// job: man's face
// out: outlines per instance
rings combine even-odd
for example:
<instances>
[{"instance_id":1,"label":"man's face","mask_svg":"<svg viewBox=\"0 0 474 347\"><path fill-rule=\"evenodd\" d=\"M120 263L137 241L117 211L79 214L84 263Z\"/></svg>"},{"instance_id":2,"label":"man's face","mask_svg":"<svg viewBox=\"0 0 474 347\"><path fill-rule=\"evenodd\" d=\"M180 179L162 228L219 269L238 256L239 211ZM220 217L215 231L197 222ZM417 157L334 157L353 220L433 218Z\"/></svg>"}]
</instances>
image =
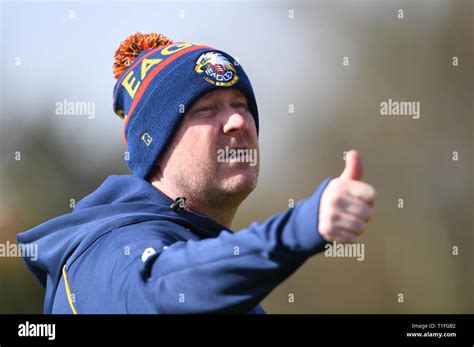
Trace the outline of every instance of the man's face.
<instances>
[{"instance_id":1,"label":"man's face","mask_svg":"<svg viewBox=\"0 0 474 347\"><path fill-rule=\"evenodd\" d=\"M173 181L173 185L185 196L200 199L213 199L217 202L232 199L243 200L256 187L259 170L259 150L255 122L249 110L246 96L236 89L222 89L207 93L194 103L184 116L181 125L161 159L158 163L163 176Z\"/></svg>"}]
</instances>

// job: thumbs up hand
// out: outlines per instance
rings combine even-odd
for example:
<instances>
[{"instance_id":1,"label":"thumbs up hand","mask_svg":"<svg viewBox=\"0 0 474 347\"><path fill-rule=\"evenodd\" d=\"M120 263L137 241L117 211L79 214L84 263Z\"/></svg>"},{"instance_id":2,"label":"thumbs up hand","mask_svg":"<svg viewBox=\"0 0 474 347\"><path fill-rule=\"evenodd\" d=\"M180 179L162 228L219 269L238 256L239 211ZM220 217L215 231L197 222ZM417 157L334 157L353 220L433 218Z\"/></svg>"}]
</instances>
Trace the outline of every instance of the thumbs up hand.
<instances>
[{"instance_id":1,"label":"thumbs up hand","mask_svg":"<svg viewBox=\"0 0 474 347\"><path fill-rule=\"evenodd\" d=\"M357 234L358 236L366 229L368 221L373 214L373 207L376 197L376 190L370 185L361 181L363 172L362 163L359 152L352 150L347 153L345 169L339 177L332 180L325 189L321 198L319 213L319 223L318 228L321 235L325 240L330 242L335 241L339 243L355 243Z\"/></svg>"}]
</instances>

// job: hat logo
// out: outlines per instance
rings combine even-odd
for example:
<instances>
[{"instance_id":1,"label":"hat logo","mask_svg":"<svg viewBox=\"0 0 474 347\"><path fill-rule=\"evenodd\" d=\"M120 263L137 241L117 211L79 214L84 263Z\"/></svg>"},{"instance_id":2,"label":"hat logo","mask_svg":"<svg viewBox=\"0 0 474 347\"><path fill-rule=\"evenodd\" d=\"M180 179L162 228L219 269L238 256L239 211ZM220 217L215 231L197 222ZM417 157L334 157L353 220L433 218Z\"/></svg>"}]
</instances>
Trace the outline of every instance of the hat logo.
<instances>
[{"instance_id":1,"label":"hat logo","mask_svg":"<svg viewBox=\"0 0 474 347\"><path fill-rule=\"evenodd\" d=\"M201 55L196 62L195 70L199 75L204 73L203 78L208 82L217 86L231 86L237 82L238 78L236 70L232 63L223 55L217 52L208 52Z\"/></svg>"},{"instance_id":2,"label":"hat logo","mask_svg":"<svg viewBox=\"0 0 474 347\"><path fill-rule=\"evenodd\" d=\"M152 137L146 132L144 133L140 136L140 139L147 145L145 146L149 146L151 143L153 139L152 138Z\"/></svg>"}]
</instances>

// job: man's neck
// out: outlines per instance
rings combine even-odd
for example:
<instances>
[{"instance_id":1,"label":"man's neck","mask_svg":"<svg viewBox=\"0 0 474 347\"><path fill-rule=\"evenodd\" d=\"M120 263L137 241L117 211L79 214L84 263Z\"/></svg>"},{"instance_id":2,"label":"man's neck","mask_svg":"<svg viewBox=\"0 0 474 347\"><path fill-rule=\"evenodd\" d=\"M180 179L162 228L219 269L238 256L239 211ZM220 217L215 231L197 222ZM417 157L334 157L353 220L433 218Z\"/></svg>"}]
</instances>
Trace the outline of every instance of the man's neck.
<instances>
[{"instance_id":1,"label":"man's neck","mask_svg":"<svg viewBox=\"0 0 474 347\"><path fill-rule=\"evenodd\" d=\"M209 198L205 199L196 197L196 196L184 194L176 189L165 184L159 180L151 180L149 183L173 200L183 195L186 198L185 209L205 216L224 226L229 229L231 229L232 222L240 204L229 204L228 199L226 202L220 201L212 201Z\"/></svg>"}]
</instances>

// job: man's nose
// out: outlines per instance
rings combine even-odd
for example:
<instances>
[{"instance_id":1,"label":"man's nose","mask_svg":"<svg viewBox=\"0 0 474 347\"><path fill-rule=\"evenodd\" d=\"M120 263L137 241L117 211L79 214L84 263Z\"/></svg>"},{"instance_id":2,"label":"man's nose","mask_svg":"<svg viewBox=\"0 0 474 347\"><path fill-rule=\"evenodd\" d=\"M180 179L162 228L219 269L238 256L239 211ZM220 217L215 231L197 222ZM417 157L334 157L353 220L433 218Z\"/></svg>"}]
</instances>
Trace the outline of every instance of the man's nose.
<instances>
[{"instance_id":1,"label":"man's nose","mask_svg":"<svg viewBox=\"0 0 474 347\"><path fill-rule=\"evenodd\" d=\"M226 112L223 129L224 133L228 134L231 133L240 132L246 129L247 126L245 117L235 109L231 107L227 108L225 112Z\"/></svg>"}]
</instances>

